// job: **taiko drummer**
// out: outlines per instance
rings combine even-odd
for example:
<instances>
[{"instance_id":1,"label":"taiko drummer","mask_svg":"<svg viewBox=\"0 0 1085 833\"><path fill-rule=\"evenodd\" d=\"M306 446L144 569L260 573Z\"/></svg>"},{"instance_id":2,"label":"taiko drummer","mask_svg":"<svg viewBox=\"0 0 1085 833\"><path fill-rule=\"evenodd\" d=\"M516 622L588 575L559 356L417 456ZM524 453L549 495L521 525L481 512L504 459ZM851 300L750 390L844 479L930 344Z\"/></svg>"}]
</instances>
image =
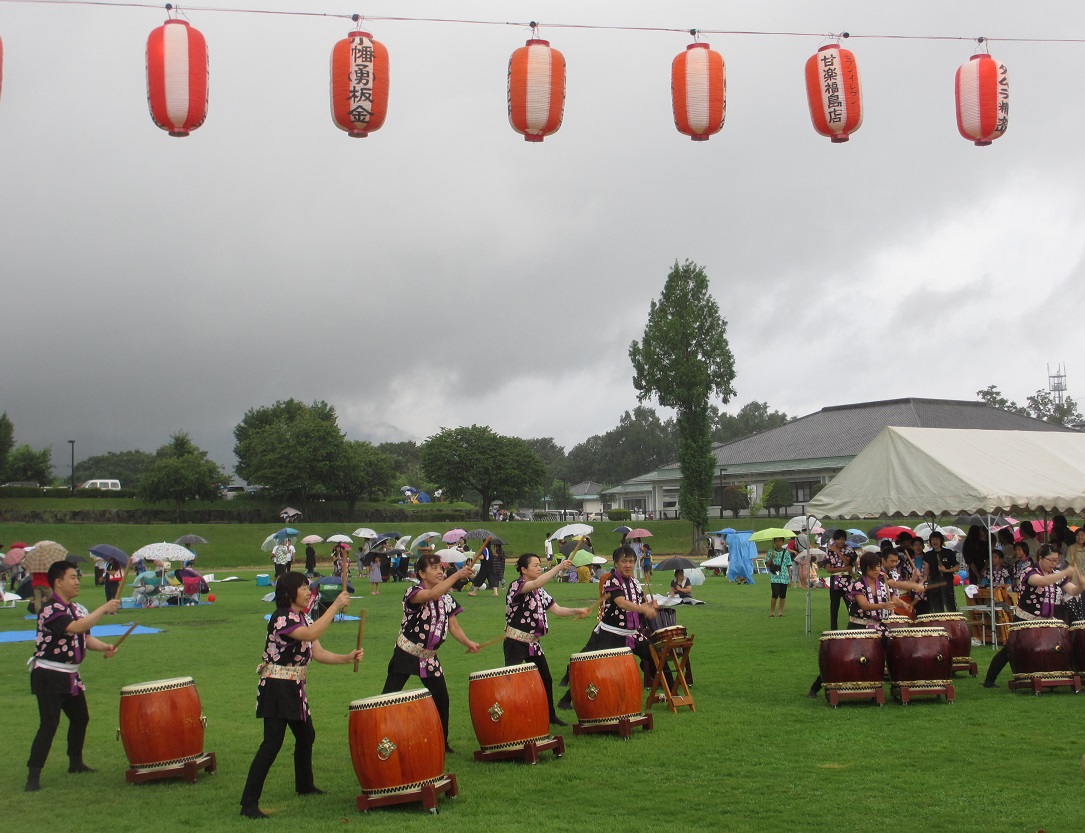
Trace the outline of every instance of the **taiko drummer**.
<instances>
[{"instance_id":1,"label":"taiko drummer","mask_svg":"<svg viewBox=\"0 0 1085 833\"><path fill-rule=\"evenodd\" d=\"M69 773L93 772L83 761L83 749L89 717L84 685L79 675L79 667L88 650L103 652L107 658L114 655L115 647L89 635L91 629L105 613L116 613L120 606L120 600L111 600L91 612L73 601L80 591L80 577L74 565L66 561L56 561L49 568L46 576L53 595L39 610L34 655L28 663L31 667L31 689L38 699L40 725L31 747L25 791L40 790L40 777L63 712L69 720L68 742ZM42 542L36 546L64 549L54 542Z\"/></svg>"},{"instance_id":2,"label":"taiko drummer","mask_svg":"<svg viewBox=\"0 0 1085 833\"><path fill-rule=\"evenodd\" d=\"M296 792L302 795L323 793L315 786L312 765L312 755L315 733L305 686L307 667L311 660L326 664L350 664L362 658L363 648L344 654L331 653L321 646L319 640L337 614L349 604L350 598L348 591L341 592L315 622L307 615L311 593L305 574L298 572L286 572L277 580L275 592L276 610L269 621L263 661L257 670L260 675L256 715L264 720L263 740L251 764L241 800L241 815L251 818L265 818L266 814L259 809L259 802L267 775L283 743L288 727L295 737L294 765Z\"/></svg>"},{"instance_id":3,"label":"taiko drummer","mask_svg":"<svg viewBox=\"0 0 1085 833\"><path fill-rule=\"evenodd\" d=\"M509 587L506 598L506 625L503 646L506 667L526 662L534 663L538 669L546 691L550 723L560 726L568 725L555 714L552 677L540 640L548 631L548 612L560 616L573 616L584 618L589 615L589 608L567 608L557 604L553 598L543 587L558 574L572 566L571 560L565 560L543 573L541 560L536 554L524 553L517 561L519 576Z\"/></svg>"},{"instance_id":4,"label":"taiko drummer","mask_svg":"<svg viewBox=\"0 0 1085 833\"><path fill-rule=\"evenodd\" d=\"M423 554L416 560L416 574L421 584L407 589L402 601L403 617L382 693L400 692L411 676L418 676L426 689L430 691L441 719L447 752L452 751L448 744L449 720L449 698L447 686L437 651L449 634L474 654L481 646L467 637L456 617L463 610L449 593L455 583L472 578L472 567L467 565L447 576L439 555Z\"/></svg>"}]
</instances>

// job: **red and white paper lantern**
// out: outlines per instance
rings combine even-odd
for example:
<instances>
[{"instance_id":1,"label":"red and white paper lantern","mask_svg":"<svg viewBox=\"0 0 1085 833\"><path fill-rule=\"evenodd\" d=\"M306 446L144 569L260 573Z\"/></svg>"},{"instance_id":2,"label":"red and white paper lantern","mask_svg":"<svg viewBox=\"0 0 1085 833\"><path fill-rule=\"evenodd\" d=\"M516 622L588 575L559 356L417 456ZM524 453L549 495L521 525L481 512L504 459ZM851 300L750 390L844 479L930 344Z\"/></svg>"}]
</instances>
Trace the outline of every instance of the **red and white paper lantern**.
<instances>
[{"instance_id":1,"label":"red and white paper lantern","mask_svg":"<svg viewBox=\"0 0 1085 833\"><path fill-rule=\"evenodd\" d=\"M566 84L565 61L561 52L550 47L548 40L529 39L524 47L516 49L510 58L508 72L508 109L510 124L526 141L539 142L559 129L562 122Z\"/></svg>"},{"instance_id":2,"label":"red and white paper lantern","mask_svg":"<svg viewBox=\"0 0 1085 833\"><path fill-rule=\"evenodd\" d=\"M677 130L695 141L705 141L723 127L726 113L726 74L724 61L720 53L710 49L708 43L694 43L673 59L671 75L672 107Z\"/></svg>"},{"instance_id":3,"label":"red and white paper lantern","mask_svg":"<svg viewBox=\"0 0 1085 833\"><path fill-rule=\"evenodd\" d=\"M184 137L202 125L206 117L208 97L208 57L205 39L201 33L185 21L172 19L150 33L146 51L148 102L151 116L156 125L175 137Z\"/></svg>"},{"instance_id":4,"label":"red and white paper lantern","mask_svg":"<svg viewBox=\"0 0 1085 833\"><path fill-rule=\"evenodd\" d=\"M853 53L835 43L824 46L806 62L805 75L809 107L815 130L835 143L845 142L862 125L862 99L859 72Z\"/></svg>"},{"instance_id":5,"label":"red and white paper lantern","mask_svg":"<svg viewBox=\"0 0 1085 833\"><path fill-rule=\"evenodd\" d=\"M336 43L331 53L330 85L331 113L335 125L351 137L364 138L381 127L386 120L389 92L389 63L387 48L365 31L352 31L346 38Z\"/></svg>"},{"instance_id":6,"label":"red and white paper lantern","mask_svg":"<svg viewBox=\"0 0 1085 833\"><path fill-rule=\"evenodd\" d=\"M957 124L960 134L980 146L989 145L1004 134L1008 126L1009 97L1007 67L987 54L977 54L957 69L955 87Z\"/></svg>"}]
</instances>

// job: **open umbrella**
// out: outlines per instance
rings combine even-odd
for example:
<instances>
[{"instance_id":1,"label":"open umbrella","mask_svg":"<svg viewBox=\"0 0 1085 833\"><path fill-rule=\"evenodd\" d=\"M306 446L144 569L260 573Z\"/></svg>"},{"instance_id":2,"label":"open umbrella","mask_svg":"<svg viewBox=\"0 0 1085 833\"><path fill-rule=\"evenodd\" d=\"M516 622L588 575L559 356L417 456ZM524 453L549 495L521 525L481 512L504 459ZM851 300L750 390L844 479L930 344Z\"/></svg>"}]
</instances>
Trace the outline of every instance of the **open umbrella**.
<instances>
[{"instance_id":1,"label":"open umbrella","mask_svg":"<svg viewBox=\"0 0 1085 833\"><path fill-rule=\"evenodd\" d=\"M884 526L870 531L870 538L879 540L884 539L894 539L902 533L914 534L911 529L904 526L897 525L895 526Z\"/></svg>"},{"instance_id":2,"label":"open umbrella","mask_svg":"<svg viewBox=\"0 0 1085 833\"><path fill-rule=\"evenodd\" d=\"M552 538L559 540L568 537L582 537L591 534L594 530L593 526L583 523L573 523L561 527L553 533Z\"/></svg>"},{"instance_id":3,"label":"open umbrella","mask_svg":"<svg viewBox=\"0 0 1085 833\"><path fill-rule=\"evenodd\" d=\"M805 529L809 532L813 532L813 528L819 525L817 517L806 515L808 516L796 516L789 519L783 526L785 528L797 533Z\"/></svg>"},{"instance_id":4,"label":"open umbrella","mask_svg":"<svg viewBox=\"0 0 1085 833\"><path fill-rule=\"evenodd\" d=\"M561 555L568 557L574 553L585 552L591 553L594 551L589 547L583 546L581 540L577 539L564 542L560 548Z\"/></svg>"},{"instance_id":5,"label":"open umbrella","mask_svg":"<svg viewBox=\"0 0 1085 833\"><path fill-rule=\"evenodd\" d=\"M352 534L355 538L368 539L376 538L377 534L376 531L370 528L357 528Z\"/></svg>"},{"instance_id":6,"label":"open umbrella","mask_svg":"<svg viewBox=\"0 0 1085 833\"><path fill-rule=\"evenodd\" d=\"M943 533L948 537L964 537L967 533L962 529L956 526L946 526L942 528Z\"/></svg>"},{"instance_id":7,"label":"open umbrella","mask_svg":"<svg viewBox=\"0 0 1085 833\"><path fill-rule=\"evenodd\" d=\"M405 551L408 547L411 539L411 535L405 535L399 537L395 544L395 548L401 551Z\"/></svg>"},{"instance_id":8,"label":"open umbrella","mask_svg":"<svg viewBox=\"0 0 1085 833\"><path fill-rule=\"evenodd\" d=\"M631 530L631 528L623 525L618 527L613 530L613 532L622 534L624 538Z\"/></svg>"},{"instance_id":9,"label":"open umbrella","mask_svg":"<svg viewBox=\"0 0 1085 833\"><path fill-rule=\"evenodd\" d=\"M723 569L728 567L730 558L728 554L723 554L706 560L702 562L700 566L704 568Z\"/></svg>"},{"instance_id":10,"label":"open umbrella","mask_svg":"<svg viewBox=\"0 0 1085 833\"><path fill-rule=\"evenodd\" d=\"M731 527L727 527L720 530L714 531L708 534L715 535L726 535L735 534L736 530Z\"/></svg>"},{"instance_id":11,"label":"open umbrella","mask_svg":"<svg viewBox=\"0 0 1085 833\"><path fill-rule=\"evenodd\" d=\"M302 512L292 507L288 506L279 512L279 517L285 521L290 522L299 520L302 516Z\"/></svg>"},{"instance_id":12,"label":"open umbrella","mask_svg":"<svg viewBox=\"0 0 1085 833\"><path fill-rule=\"evenodd\" d=\"M915 536L920 537L927 540L933 531L943 532L942 528L938 525L927 522L928 523L922 523L916 526L913 531Z\"/></svg>"},{"instance_id":13,"label":"open umbrella","mask_svg":"<svg viewBox=\"0 0 1085 833\"><path fill-rule=\"evenodd\" d=\"M291 527L286 527L274 533L274 537L281 540L288 538L292 538L296 537L300 534L299 531Z\"/></svg>"},{"instance_id":14,"label":"open umbrella","mask_svg":"<svg viewBox=\"0 0 1085 833\"><path fill-rule=\"evenodd\" d=\"M640 528L635 528L626 533L625 537L633 539L637 538L652 537L652 533L646 529Z\"/></svg>"},{"instance_id":15,"label":"open umbrella","mask_svg":"<svg viewBox=\"0 0 1085 833\"><path fill-rule=\"evenodd\" d=\"M493 538L493 533L488 530L481 528L468 531L463 537L467 540L471 541L478 540L483 541Z\"/></svg>"},{"instance_id":16,"label":"open umbrella","mask_svg":"<svg viewBox=\"0 0 1085 833\"><path fill-rule=\"evenodd\" d=\"M8 548L13 549L17 548L26 550L28 548L28 544L22 541L18 541L10 543Z\"/></svg>"},{"instance_id":17,"label":"open umbrella","mask_svg":"<svg viewBox=\"0 0 1085 833\"><path fill-rule=\"evenodd\" d=\"M788 529L782 528L770 528L757 531L751 535L749 540L753 542L760 542L771 541L777 538L789 539L795 537L795 533Z\"/></svg>"},{"instance_id":18,"label":"open umbrella","mask_svg":"<svg viewBox=\"0 0 1085 833\"><path fill-rule=\"evenodd\" d=\"M46 572L53 563L64 560L69 552L61 545L53 541L45 540L39 542L32 547L26 549L26 555L22 562L25 569L32 573Z\"/></svg>"},{"instance_id":19,"label":"open umbrella","mask_svg":"<svg viewBox=\"0 0 1085 833\"><path fill-rule=\"evenodd\" d=\"M438 539L442 536L439 532L433 531L425 532L415 538L411 543L409 549L412 551L416 551L421 545L425 544L434 539Z\"/></svg>"},{"instance_id":20,"label":"open umbrella","mask_svg":"<svg viewBox=\"0 0 1085 833\"><path fill-rule=\"evenodd\" d=\"M466 537L466 531L460 527L447 531L442 537L442 541L446 543L457 543L462 538Z\"/></svg>"},{"instance_id":21,"label":"open umbrella","mask_svg":"<svg viewBox=\"0 0 1085 833\"><path fill-rule=\"evenodd\" d=\"M187 534L182 536L173 543L183 545L189 545L208 544L207 540L200 536L195 534Z\"/></svg>"},{"instance_id":22,"label":"open umbrella","mask_svg":"<svg viewBox=\"0 0 1085 833\"><path fill-rule=\"evenodd\" d=\"M369 541L369 548L374 549L385 542L393 539L393 535L382 533Z\"/></svg>"},{"instance_id":23,"label":"open umbrella","mask_svg":"<svg viewBox=\"0 0 1085 833\"><path fill-rule=\"evenodd\" d=\"M335 543L343 543L348 544L353 543L352 538L345 534L337 533L330 536L326 539L326 542Z\"/></svg>"},{"instance_id":24,"label":"open umbrella","mask_svg":"<svg viewBox=\"0 0 1085 833\"><path fill-rule=\"evenodd\" d=\"M677 557L673 556L663 560L654 566L654 570L659 570L666 571L694 569L698 567L696 563L689 559L684 557Z\"/></svg>"},{"instance_id":25,"label":"open umbrella","mask_svg":"<svg viewBox=\"0 0 1085 833\"><path fill-rule=\"evenodd\" d=\"M129 562L129 558L128 554L118 548L111 545L103 544L98 544L89 548L89 552L96 557L107 561L112 560L122 567L126 566Z\"/></svg>"},{"instance_id":26,"label":"open umbrella","mask_svg":"<svg viewBox=\"0 0 1085 833\"><path fill-rule=\"evenodd\" d=\"M470 554L454 548L446 548L436 551L435 554L439 556L442 563L451 564L459 563L466 560Z\"/></svg>"},{"instance_id":27,"label":"open umbrella","mask_svg":"<svg viewBox=\"0 0 1085 833\"><path fill-rule=\"evenodd\" d=\"M182 546L166 542L159 542L146 545L133 553L130 558L135 561L153 561L162 563L173 561L186 561L191 559L191 553Z\"/></svg>"},{"instance_id":28,"label":"open umbrella","mask_svg":"<svg viewBox=\"0 0 1085 833\"><path fill-rule=\"evenodd\" d=\"M589 551L585 550L578 550L573 556L571 560L575 567L586 566L595 563L595 555ZM602 563L606 563L605 558Z\"/></svg>"},{"instance_id":29,"label":"open umbrella","mask_svg":"<svg viewBox=\"0 0 1085 833\"><path fill-rule=\"evenodd\" d=\"M24 559L26 555L25 549L21 547L13 547L3 556L3 565L10 567L16 565Z\"/></svg>"},{"instance_id":30,"label":"open umbrella","mask_svg":"<svg viewBox=\"0 0 1085 833\"><path fill-rule=\"evenodd\" d=\"M301 539L301 543L307 545L321 543L325 540L321 536L313 534L315 535L308 535Z\"/></svg>"}]
</instances>

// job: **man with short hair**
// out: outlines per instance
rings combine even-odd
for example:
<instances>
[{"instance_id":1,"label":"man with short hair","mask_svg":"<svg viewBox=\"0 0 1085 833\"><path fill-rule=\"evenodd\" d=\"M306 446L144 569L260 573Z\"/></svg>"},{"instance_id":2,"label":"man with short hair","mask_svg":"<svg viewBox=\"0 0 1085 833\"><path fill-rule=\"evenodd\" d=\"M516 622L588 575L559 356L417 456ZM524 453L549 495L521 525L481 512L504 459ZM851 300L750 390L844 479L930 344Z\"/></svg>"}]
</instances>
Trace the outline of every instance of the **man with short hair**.
<instances>
[{"instance_id":1,"label":"man with short hair","mask_svg":"<svg viewBox=\"0 0 1085 833\"><path fill-rule=\"evenodd\" d=\"M31 747L25 791L40 790L40 777L63 712L69 719L67 746L70 773L91 772L82 755L89 715L85 695L85 687L79 675L79 666L88 650L103 652L108 659L117 652L113 646L89 635L90 630L104 614L118 612L120 599L110 600L89 614L86 608L73 602L80 589L80 577L74 565L66 561L58 561L49 568L47 575L52 594L39 612L34 656L31 661L31 691L37 696L40 719L40 725ZM53 542L40 542L51 546L61 547Z\"/></svg>"}]
</instances>

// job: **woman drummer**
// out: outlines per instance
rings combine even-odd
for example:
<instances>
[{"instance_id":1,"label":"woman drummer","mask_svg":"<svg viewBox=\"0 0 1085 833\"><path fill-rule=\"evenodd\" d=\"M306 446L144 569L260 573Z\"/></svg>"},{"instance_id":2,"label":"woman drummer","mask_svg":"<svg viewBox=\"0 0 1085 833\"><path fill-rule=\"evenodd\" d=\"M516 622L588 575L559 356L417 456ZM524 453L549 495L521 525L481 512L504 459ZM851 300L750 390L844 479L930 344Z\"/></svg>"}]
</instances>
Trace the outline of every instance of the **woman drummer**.
<instances>
[{"instance_id":1,"label":"woman drummer","mask_svg":"<svg viewBox=\"0 0 1085 833\"><path fill-rule=\"evenodd\" d=\"M456 617L463 609L449 593L455 583L471 579L472 567L468 565L446 576L440 556L433 554L420 555L416 562L416 574L421 584L407 589L402 601L403 617L382 693L400 692L410 676L418 676L424 686L431 694L440 716L444 734L446 752L454 751L448 746L449 717L449 695L437 651L449 633L471 653L477 653L481 646L466 636Z\"/></svg>"},{"instance_id":2,"label":"woman drummer","mask_svg":"<svg viewBox=\"0 0 1085 833\"><path fill-rule=\"evenodd\" d=\"M541 560L536 554L524 553L517 561L518 578L509 587L506 597L506 626L503 647L506 667L526 662L534 663L537 667L546 691L549 713L549 721L552 725L567 726L555 713L552 676L542 649L541 639L548 631L548 612L558 616L574 616L584 618L589 615L589 608L568 608L558 605L543 587L558 574L572 566L571 560L564 560L543 573Z\"/></svg>"},{"instance_id":3,"label":"woman drummer","mask_svg":"<svg viewBox=\"0 0 1085 833\"><path fill-rule=\"evenodd\" d=\"M311 593L305 574L298 572L286 572L278 580L275 591L276 610L269 621L263 661L258 670L260 677L257 702L257 717L264 719L264 737L250 767L241 801L241 815L250 818L266 818L258 806L265 779L284 741L286 729L290 728L295 738L294 764L296 793L303 795L323 793L313 784L312 755L315 732L306 693L305 681L307 666L311 660L327 664L343 664L356 662L364 656L361 648L344 655L327 652L318 642L337 613L349 604L349 593L345 591L339 594L320 618L313 622L307 614Z\"/></svg>"},{"instance_id":4,"label":"woman drummer","mask_svg":"<svg viewBox=\"0 0 1085 833\"><path fill-rule=\"evenodd\" d=\"M1063 570L1056 569L1061 557L1049 544L1039 547L1036 564L1025 571L1022 578L1020 594L1015 612L1015 621L1053 618L1059 589L1065 597L1078 596L1082 590L1082 576L1075 566L1069 566ZM1004 646L992 659L983 684L986 689L996 687L997 677L1009 660L1008 646Z\"/></svg>"}]
</instances>

